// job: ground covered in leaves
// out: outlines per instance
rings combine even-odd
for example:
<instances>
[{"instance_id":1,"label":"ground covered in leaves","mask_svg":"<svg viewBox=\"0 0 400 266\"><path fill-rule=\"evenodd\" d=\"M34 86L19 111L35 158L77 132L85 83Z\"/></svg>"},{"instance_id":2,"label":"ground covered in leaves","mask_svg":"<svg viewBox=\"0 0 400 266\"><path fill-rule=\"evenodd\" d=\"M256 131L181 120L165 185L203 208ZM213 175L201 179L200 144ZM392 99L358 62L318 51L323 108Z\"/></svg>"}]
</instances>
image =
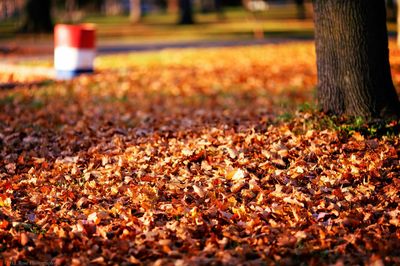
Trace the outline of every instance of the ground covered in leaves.
<instances>
[{"instance_id":1,"label":"ground covered in leaves","mask_svg":"<svg viewBox=\"0 0 400 266\"><path fill-rule=\"evenodd\" d=\"M363 126L362 121L345 124L322 116L306 102L312 102L316 78L314 49L312 43L290 44L242 48L172 51L164 51L153 54L137 54L100 58L97 63L99 74L81 77L69 82L57 82L26 88L0 91L0 262L65 265L129 265L142 264L167 265L266 265L277 263L282 265L365 264L400 264L399 149L400 139L395 130L397 120L383 126L385 134L377 134L378 129ZM394 49L391 56L396 84L400 71L400 52Z\"/></svg>"}]
</instances>

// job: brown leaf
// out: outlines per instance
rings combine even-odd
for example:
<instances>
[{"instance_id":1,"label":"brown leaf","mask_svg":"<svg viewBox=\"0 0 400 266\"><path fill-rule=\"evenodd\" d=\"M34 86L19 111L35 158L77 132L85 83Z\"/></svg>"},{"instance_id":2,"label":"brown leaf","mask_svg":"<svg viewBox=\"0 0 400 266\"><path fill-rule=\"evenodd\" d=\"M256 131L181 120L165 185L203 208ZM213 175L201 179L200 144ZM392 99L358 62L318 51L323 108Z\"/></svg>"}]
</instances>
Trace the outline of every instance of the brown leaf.
<instances>
[{"instance_id":1,"label":"brown leaf","mask_svg":"<svg viewBox=\"0 0 400 266\"><path fill-rule=\"evenodd\" d=\"M27 234L23 232L22 234L21 232L20 238L20 242L22 246L24 246L29 242L29 238Z\"/></svg>"}]
</instances>

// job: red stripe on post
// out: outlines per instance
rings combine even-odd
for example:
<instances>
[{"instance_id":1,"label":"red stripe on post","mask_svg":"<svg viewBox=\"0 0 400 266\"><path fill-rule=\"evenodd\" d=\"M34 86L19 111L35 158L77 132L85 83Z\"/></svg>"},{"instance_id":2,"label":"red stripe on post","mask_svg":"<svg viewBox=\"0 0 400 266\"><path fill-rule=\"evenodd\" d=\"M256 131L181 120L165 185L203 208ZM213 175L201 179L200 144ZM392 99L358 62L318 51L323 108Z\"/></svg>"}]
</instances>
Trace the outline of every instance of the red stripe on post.
<instances>
[{"instance_id":1,"label":"red stripe on post","mask_svg":"<svg viewBox=\"0 0 400 266\"><path fill-rule=\"evenodd\" d=\"M95 28L92 24L73 25L59 24L55 26L54 35L54 39L55 47L65 46L74 48L93 49L95 48Z\"/></svg>"}]
</instances>

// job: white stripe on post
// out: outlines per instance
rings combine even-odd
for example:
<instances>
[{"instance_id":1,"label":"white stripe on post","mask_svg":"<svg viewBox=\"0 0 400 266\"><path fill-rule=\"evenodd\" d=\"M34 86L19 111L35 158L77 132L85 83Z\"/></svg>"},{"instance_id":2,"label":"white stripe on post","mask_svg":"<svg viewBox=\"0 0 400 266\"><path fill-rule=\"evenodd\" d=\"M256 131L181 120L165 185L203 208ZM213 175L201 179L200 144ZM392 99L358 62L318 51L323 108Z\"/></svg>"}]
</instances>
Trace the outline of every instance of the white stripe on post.
<instances>
[{"instance_id":1,"label":"white stripe on post","mask_svg":"<svg viewBox=\"0 0 400 266\"><path fill-rule=\"evenodd\" d=\"M54 65L57 70L70 71L84 69L93 69L93 62L95 58L96 53L94 49L80 49L69 47L56 47L54 54Z\"/></svg>"}]
</instances>

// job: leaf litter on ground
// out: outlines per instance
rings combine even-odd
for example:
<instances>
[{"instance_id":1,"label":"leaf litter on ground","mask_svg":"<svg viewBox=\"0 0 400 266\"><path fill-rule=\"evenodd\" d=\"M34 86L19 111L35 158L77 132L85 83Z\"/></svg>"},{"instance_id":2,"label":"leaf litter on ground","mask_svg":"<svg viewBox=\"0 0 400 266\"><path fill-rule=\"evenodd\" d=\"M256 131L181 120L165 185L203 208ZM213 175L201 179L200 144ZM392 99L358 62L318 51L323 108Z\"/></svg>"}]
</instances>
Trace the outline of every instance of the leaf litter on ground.
<instances>
[{"instance_id":1,"label":"leaf litter on ground","mask_svg":"<svg viewBox=\"0 0 400 266\"><path fill-rule=\"evenodd\" d=\"M169 50L152 54L147 61L140 57L149 55L137 54L100 58L97 63L100 70L94 75L80 77L70 81L0 92L0 261L38 263L53 263L57 265L134 265L138 264L175 265L241 264L258 265L272 264L295 265L300 263L314 265L330 264L343 265L362 264L379 265L400 263L399 154L399 135L377 137L354 131L344 135L338 128L320 126L325 117L315 111L294 111L299 104L312 101L316 78L314 47L311 42L290 44L239 48L199 49L180 51ZM399 85L399 49L391 52L395 82ZM289 113L289 119L279 119Z\"/></svg>"}]
</instances>

